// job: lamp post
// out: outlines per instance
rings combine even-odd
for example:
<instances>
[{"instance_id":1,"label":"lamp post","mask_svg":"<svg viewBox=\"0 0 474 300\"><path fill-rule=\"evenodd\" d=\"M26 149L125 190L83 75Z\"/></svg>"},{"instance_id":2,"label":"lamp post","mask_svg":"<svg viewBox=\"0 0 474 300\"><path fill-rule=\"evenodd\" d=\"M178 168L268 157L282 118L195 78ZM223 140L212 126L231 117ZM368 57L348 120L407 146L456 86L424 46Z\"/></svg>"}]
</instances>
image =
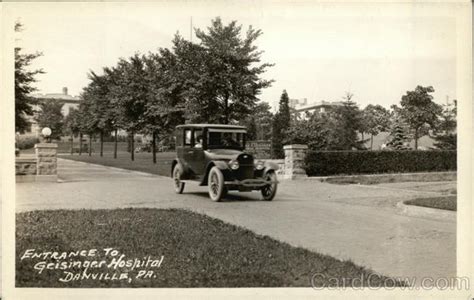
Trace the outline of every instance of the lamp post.
<instances>
[{"instance_id":1,"label":"lamp post","mask_svg":"<svg viewBox=\"0 0 474 300\"><path fill-rule=\"evenodd\" d=\"M48 127L44 127L41 132L43 136L46 140L47 143L50 143L50 137L52 132L50 128Z\"/></svg>"},{"instance_id":2,"label":"lamp post","mask_svg":"<svg viewBox=\"0 0 474 300\"><path fill-rule=\"evenodd\" d=\"M20 135L20 133L18 132L16 132L15 141L15 155L17 158L20 154L20 150L18 146Z\"/></svg>"},{"instance_id":3,"label":"lamp post","mask_svg":"<svg viewBox=\"0 0 474 300\"><path fill-rule=\"evenodd\" d=\"M118 132L116 131L118 131L116 127L116 122L117 121L113 120L111 122L112 127L114 130L114 159L118 158L117 157L117 141L118 143L117 138Z\"/></svg>"}]
</instances>

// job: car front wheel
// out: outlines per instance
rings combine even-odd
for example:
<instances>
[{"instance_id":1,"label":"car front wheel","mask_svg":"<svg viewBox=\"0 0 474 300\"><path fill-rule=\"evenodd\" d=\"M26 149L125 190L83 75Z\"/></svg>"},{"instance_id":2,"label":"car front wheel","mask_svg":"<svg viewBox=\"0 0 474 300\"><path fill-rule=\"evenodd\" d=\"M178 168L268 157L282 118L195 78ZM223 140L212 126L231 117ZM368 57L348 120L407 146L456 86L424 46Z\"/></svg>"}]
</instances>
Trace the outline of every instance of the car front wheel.
<instances>
[{"instance_id":1,"label":"car front wheel","mask_svg":"<svg viewBox=\"0 0 474 300\"><path fill-rule=\"evenodd\" d=\"M181 181L180 177L181 177L182 172L182 168L180 164L176 164L176 165L173 170L173 174L174 188L176 193L181 194L182 194L185 186L185 183Z\"/></svg>"},{"instance_id":2,"label":"car front wheel","mask_svg":"<svg viewBox=\"0 0 474 300\"><path fill-rule=\"evenodd\" d=\"M277 177L275 173L274 172L270 172L265 175L265 180L273 182L261 188L261 193L264 201L271 201L275 197L277 190Z\"/></svg>"},{"instance_id":3,"label":"car front wheel","mask_svg":"<svg viewBox=\"0 0 474 300\"><path fill-rule=\"evenodd\" d=\"M208 179L208 183L209 195L211 199L212 200L216 202L220 201L224 195L225 188L224 183L224 177L221 171L221 170L214 166L215 167L212 167L209 173Z\"/></svg>"}]
</instances>

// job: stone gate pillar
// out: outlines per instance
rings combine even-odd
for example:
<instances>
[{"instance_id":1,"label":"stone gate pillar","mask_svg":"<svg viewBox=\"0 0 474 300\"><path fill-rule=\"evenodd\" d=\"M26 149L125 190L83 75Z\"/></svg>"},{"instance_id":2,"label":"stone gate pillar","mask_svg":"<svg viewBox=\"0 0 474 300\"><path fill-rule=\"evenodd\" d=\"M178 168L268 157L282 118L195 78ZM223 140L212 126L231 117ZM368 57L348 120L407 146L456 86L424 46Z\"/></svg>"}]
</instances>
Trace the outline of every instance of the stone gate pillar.
<instances>
[{"instance_id":1,"label":"stone gate pillar","mask_svg":"<svg viewBox=\"0 0 474 300\"><path fill-rule=\"evenodd\" d=\"M283 179L291 179L306 178L307 176L306 172L304 168L305 160L308 149L308 145L296 144L291 145L286 145L283 147L285 156L284 169Z\"/></svg>"},{"instance_id":2,"label":"stone gate pillar","mask_svg":"<svg viewBox=\"0 0 474 300\"><path fill-rule=\"evenodd\" d=\"M43 180L46 181L57 181L57 149L58 145L54 143L40 143L35 145L36 157L37 165L36 176L37 174L36 180L39 181Z\"/></svg>"}]
</instances>

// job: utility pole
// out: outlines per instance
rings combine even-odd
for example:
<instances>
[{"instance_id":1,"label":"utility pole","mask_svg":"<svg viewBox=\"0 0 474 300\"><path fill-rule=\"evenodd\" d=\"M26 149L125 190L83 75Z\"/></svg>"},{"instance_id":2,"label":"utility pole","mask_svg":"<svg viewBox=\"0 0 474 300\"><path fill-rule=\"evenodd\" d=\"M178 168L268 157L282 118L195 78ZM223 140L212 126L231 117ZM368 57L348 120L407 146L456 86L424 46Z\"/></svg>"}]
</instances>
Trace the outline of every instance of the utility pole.
<instances>
[{"instance_id":1,"label":"utility pole","mask_svg":"<svg viewBox=\"0 0 474 300\"><path fill-rule=\"evenodd\" d=\"M193 28L193 22L192 17L191 15L190 22L190 40L192 43L193 37L192 38L193 34L193 32L192 34Z\"/></svg>"}]
</instances>

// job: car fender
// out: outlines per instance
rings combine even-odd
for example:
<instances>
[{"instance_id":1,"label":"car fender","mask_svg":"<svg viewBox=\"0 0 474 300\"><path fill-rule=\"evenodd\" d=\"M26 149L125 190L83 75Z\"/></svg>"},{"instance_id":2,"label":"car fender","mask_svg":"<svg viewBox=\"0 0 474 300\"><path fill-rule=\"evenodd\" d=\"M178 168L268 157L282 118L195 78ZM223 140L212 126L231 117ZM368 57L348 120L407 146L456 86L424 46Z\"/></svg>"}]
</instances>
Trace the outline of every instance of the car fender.
<instances>
[{"instance_id":1,"label":"car fender","mask_svg":"<svg viewBox=\"0 0 474 300\"><path fill-rule=\"evenodd\" d=\"M183 174L187 174L188 172L187 168L183 162L178 158L176 158L172 161L171 166L171 177L173 177L173 173L174 167L178 164L180 164L182 166L183 170Z\"/></svg>"},{"instance_id":2,"label":"car fender","mask_svg":"<svg viewBox=\"0 0 474 300\"><path fill-rule=\"evenodd\" d=\"M264 164L264 168L263 173L264 175L272 171L276 173L279 169L278 163L277 165L276 163L269 161L265 161Z\"/></svg>"},{"instance_id":3,"label":"car fender","mask_svg":"<svg viewBox=\"0 0 474 300\"><path fill-rule=\"evenodd\" d=\"M228 170L229 168L229 166L227 162L223 161L215 160L217 161L213 161L209 162L207 167L206 170L209 171L211 167L211 163L212 164L217 167L222 171Z\"/></svg>"},{"instance_id":4,"label":"car fender","mask_svg":"<svg viewBox=\"0 0 474 300\"><path fill-rule=\"evenodd\" d=\"M224 178L228 178L228 174L230 170L227 162L223 161L215 160L216 161L212 161L208 162L208 163L205 170L205 174L202 179L200 183L200 185L207 185L208 177L209 171L210 173L211 168L215 166L221 170L224 176Z\"/></svg>"}]
</instances>

